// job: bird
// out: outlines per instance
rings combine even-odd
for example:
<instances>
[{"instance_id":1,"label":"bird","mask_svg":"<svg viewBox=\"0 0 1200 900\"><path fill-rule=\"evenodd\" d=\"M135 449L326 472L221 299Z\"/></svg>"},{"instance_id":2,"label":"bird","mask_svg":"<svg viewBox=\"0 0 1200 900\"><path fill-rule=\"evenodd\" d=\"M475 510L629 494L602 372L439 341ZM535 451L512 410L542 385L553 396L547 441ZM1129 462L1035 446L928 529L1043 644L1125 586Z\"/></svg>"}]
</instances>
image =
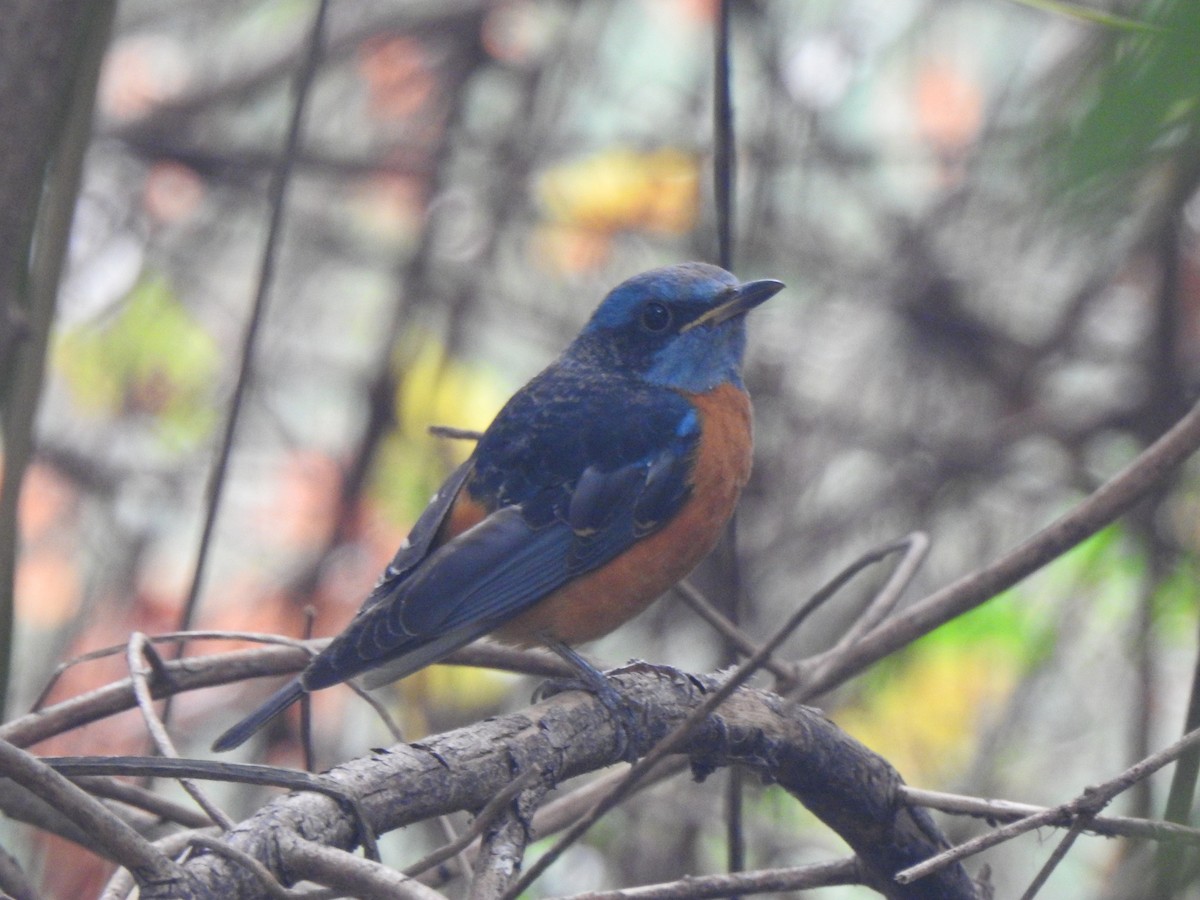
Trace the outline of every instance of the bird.
<instances>
[{"instance_id":1,"label":"bird","mask_svg":"<svg viewBox=\"0 0 1200 900\"><path fill-rule=\"evenodd\" d=\"M610 291L563 353L510 398L477 442L472 453L435 494L354 618L299 674L213 743L216 753L235 748L302 696L361 675L369 687L399 679L486 635L516 646L544 645L562 655L611 709L612 693L603 676L572 649L575 645L603 636L637 614L689 573L717 542L751 473L753 409L741 375L746 342L745 315L785 287L773 278L740 283L729 271L703 262L685 262L636 274Z\"/></svg>"}]
</instances>

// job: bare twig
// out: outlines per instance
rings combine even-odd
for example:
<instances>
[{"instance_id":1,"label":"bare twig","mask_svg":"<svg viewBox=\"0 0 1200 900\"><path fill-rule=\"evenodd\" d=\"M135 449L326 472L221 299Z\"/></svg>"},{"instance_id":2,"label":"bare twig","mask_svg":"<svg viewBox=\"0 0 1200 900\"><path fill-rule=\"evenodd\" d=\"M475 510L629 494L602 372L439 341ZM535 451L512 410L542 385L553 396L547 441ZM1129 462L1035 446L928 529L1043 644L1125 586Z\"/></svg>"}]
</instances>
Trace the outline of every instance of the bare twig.
<instances>
[{"instance_id":1,"label":"bare twig","mask_svg":"<svg viewBox=\"0 0 1200 900\"><path fill-rule=\"evenodd\" d=\"M289 870L299 876L336 889L339 896L346 895L365 900L446 900L444 895L421 883L376 862L358 857L350 853L292 835L284 840L283 849L287 857Z\"/></svg>"},{"instance_id":2,"label":"bare twig","mask_svg":"<svg viewBox=\"0 0 1200 900\"><path fill-rule=\"evenodd\" d=\"M180 630L187 630L193 621L201 590L236 430L246 392L251 379L253 356L273 279L278 245L292 169L301 140L305 111L319 61L329 0L319 0L313 17L307 48L296 75L295 96L283 149L273 171L268 189L270 216L259 268L255 295L243 337L239 369L229 404L229 412L218 453L211 472L205 516L192 579L180 618ZM164 719L170 718L164 710Z\"/></svg>"},{"instance_id":3,"label":"bare twig","mask_svg":"<svg viewBox=\"0 0 1200 900\"><path fill-rule=\"evenodd\" d=\"M143 663L148 647L144 634L135 631L129 638L127 660L135 697L144 722L156 749L163 757L178 758L178 753L163 724L155 712ZM179 783L214 822L226 830L233 827L234 823L230 817L207 797L206 793L192 779L180 778Z\"/></svg>"},{"instance_id":4,"label":"bare twig","mask_svg":"<svg viewBox=\"0 0 1200 900\"><path fill-rule=\"evenodd\" d=\"M6 109L0 120L22 138L14 144L27 152L9 155L0 201L6 208L0 219L4 249L0 254L0 339L6 331L13 341L0 340L0 436L4 451L0 464L0 720L6 718L13 655L18 502L26 469L33 456L34 426L46 371L45 363L58 293L91 130L97 82L115 15L116 3L108 0L72 9L67 6L46 7L49 14L34 16L10 4L5 16L8 26L4 64L0 66L0 81L6 85ZM59 85L62 94L51 99L28 86Z\"/></svg>"},{"instance_id":5,"label":"bare twig","mask_svg":"<svg viewBox=\"0 0 1200 900\"><path fill-rule=\"evenodd\" d=\"M842 860L790 868L761 870L743 873L688 877L674 882L621 889L614 891L590 892L560 897L555 900L704 900L708 898L723 898L744 894L804 890L828 886L862 884L862 868L855 857Z\"/></svg>"},{"instance_id":6,"label":"bare twig","mask_svg":"<svg viewBox=\"0 0 1200 900\"><path fill-rule=\"evenodd\" d=\"M151 684L152 697L159 698L172 694L260 677L294 674L304 668L314 651L318 651L328 644L328 639L322 639L297 647L295 640L277 641L288 646L275 646L189 658L166 663L170 680ZM0 725L0 738L19 746L27 746L52 736L136 706L131 681L124 679ZM548 677L571 675L567 666L543 651L522 650L481 642L452 653L445 661L449 664L477 666Z\"/></svg>"},{"instance_id":7,"label":"bare twig","mask_svg":"<svg viewBox=\"0 0 1200 900\"><path fill-rule=\"evenodd\" d=\"M727 270L732 268L734 255L733 232L735 192L736 154L734 139L734 121L731 94L729 39L730 0L719 0L714 32L714 96L713 119L714 157L713 161L714 193L717 227L717 263Z\"/></svg>"},{"instance_id":8,"label":"bare twig","mask_svg":"<svg viewBox=\"0 0 1200 900\"><path fill-rule=\"evenodd\" d=\"M462 851L472 843L506 806L540 774L536 769L531 768L524 772L489 802L475 817L470 826L457 836L454 841L441 847L414 863L406 867L403 871L406 876L414 877Z\"/></svg>"},{"instance_id":9,"label":"bare twig","mask_svg":"<svg viewBox=\"0 0 1200 900\"><path fill-rule=\"evenodd\" d=\"M170 643L178 643L182 640L234 640L303 648L308 646L304 642L294 638L250 632L209 630L199 631L172 632L146 637L149 644ZM111 645L78 655L56 665L39 695L31 707L35 711L39 710L46 701L53 688L65 672L79 664L116 655L127 651L128 642Z\"/></svg>"},{"instance_id":10,"label":"bare twig","mask_svg":"<svg viewBox=\"0 0 1200 900\"><path fill-rule=\"evenodd\" d=\"M945 866L1037 828L1082 817L1088 822L1117 795L1176 759L1190 748L1200 745L1200 728L1160 751L1140 761L1109 781L1097 786L1086 789L1083 794L1066 803L1025 817L1017 821L967 841L897 874L894 879L901 884L908 884Z\"/></svg>"},{"instance_id":11,"label":"bare twig","mask_svg":"<svg viewBox=\"0 0 1200 900\"><path fill-rule=\"evenodd\" d=\"M460 440L477 441L482 438L483 432L476 430L459 428L451 426L441 425L430 425L427 430L430 435L442 438Z\"/></svg>"},{"instance_id":12,"label":"bare twig","mask_svg":"<svg viewBox=\"0 0 1200 900\"><path fill-rule=\"evenodd\" d=\"M1010 822L1046 811L1046 807L1004 800L987 799L915 788L903 784L899 789L899 797L909 805L926 807L949 813L966 815L991 821ZM1087 830L1099 835L1133 837L1158 841L1200 845L1200 830L1171 822L1150 820L1120 816L1096 816L1090 823ZM1048 823L1054 825L1068 825L1071 817L1064 813L1061 821Z\"/></svg>"},{"instance_id":13,"label":"bare twig","mask_svg":"<svg viewBox=\"0 0 1200 900\"><path fill-rule=\"evenodd\" d=\"M1083 502L991 564L956 581L911 606L867 634L855 644L822 653L801 663L800 696L809 699L837 686L877 661L1009 588L1115 520L1155 488L1200 447L1200 404L1192 408L1177 424Z\"/></svg>"},{"instance_id":14,"label":"bare twig","mask_svg":"<svg viewBox=\"0 0 1200 900\"><path fill-rule=\"evenodd\" d=\"M1021 900L1033 900L1053 872L1065 857L1077 839L1090 825L1095 816L1095 813L1083 812L1072 824L1055 848L1051 855L1039 870L1029 886L1021 896Z\"/></svg>"},{"instance_id":15,"label":"bare twig","mask_svg":"<svg viewBox=\"0 0 1200 900\"><path fill-rule=\"evenodd\" d=\"M746 656L752 656L758 651L759 647L754 640L716 608L700 590L687 578L675 585L676 590L688 606L716 630L724 638ZM781 680L793 680L796 674L789 664L769 657L763 665Z\"/></svg>"},{"instance_id":16,"label":"bare twig","mask_svg":"<svg viewBox=\"0 0 1200 900\"><path fill-rule=\"evenodd\" d=\"M96 799L45 763L5 741L0 741L0 774L13 779L68 817L93 838L94 850L139 874L139 880L149 878L164 882L183 877L176 865Z\"/></svg>"},{"instance_id":17,"label":"bare twig","mask_svg":"<svg viewBox=\"0 0 1200 900\"><path fill-rule=\"evenodd\" d=\"M837 651L855 643L884 621L891 613L928 554L931 540L924 532L917 531L909 534L901 541L907 544L907 550L885 584L833 649Z\"/></svg>"},{"instance_id":18,"label":"bare twig","mask_svg":"<svg viewBox=\"0 0 1200 900\"><path fill-rule=\"evenodd\" d=\"M283 886L261 862L248 854L221 841L217 838L201 833L190 834L190 843L232 860L253 874L268 895L276 900L295 900L295 895Z\"/></svg>"},{"instance_id":19,"label":"bare twig","mask_svg":"<svg viewBox=\"0 0 1200 900\"><path fill-rule=\"evenodd\" d=\"M530 769L544 776L530 783L509 802L498 806L491 820L482 831L479 850L474 869L474 874L467 894L468 900L492 900L508 889L520 871L523 858L532 835L529 825L533 812L551 785L539 769Z\"/></svg>"},{"instance_id":20,"label":"bare twig","mask_svg":"<svg viewBox=\"0 0 1200 900\"><path fill-rule=\"evenodd\" d=\"M378 859L378 850L373 830L364 812L361 800L331 778L295 770L263 765L172 758L124 756L120 757L45 757L40 761L58 773L71 776L86 775L127 775L176 778L189 777L220 781L283 787L293 791L306 791L329 797L345 807L353 818L364 850L371 858Z\"/></svg>"},{"instance_id":21,"label":"bare twig","mask_svg":"<svg viewBox=\"0 0 1200 900\"><path fill-rule=\"evenodd\" d=\"M149 813L158 819L178 824L187 828L202 828L211 826L211 819L191 806L187 806L133 784L104 777L89 778L81 777L72 780L93 796L116 801L126 806Z\"/></svg>"}]
</instances>

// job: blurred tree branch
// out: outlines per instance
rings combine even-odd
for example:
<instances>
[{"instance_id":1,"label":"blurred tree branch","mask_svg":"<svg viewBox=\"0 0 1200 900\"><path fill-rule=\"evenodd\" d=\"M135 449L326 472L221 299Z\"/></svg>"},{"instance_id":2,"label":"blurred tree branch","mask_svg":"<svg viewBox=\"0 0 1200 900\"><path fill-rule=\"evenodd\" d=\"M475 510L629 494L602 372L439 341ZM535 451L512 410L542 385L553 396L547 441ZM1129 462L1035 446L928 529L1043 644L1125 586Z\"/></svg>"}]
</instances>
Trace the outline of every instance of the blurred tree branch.
<instances>
[{"instance_id":1,"label":"blurred tree branch","mask_svg":"<svg viewBox=\"0 0 1200 900\"><path fill-rule=\"evenodd\" d=\"M0 133L21 136L20 140L6 140L0 150L0 424L3 430L3 475L0 484L0 720L4 715L11 676L18 505L22 480L32 452L34 423L42 386L44 361L89 136L96 85L115 10L115 0L91 3L74 0L18 0L0 18Z\"/></svg>"}]
</instances>

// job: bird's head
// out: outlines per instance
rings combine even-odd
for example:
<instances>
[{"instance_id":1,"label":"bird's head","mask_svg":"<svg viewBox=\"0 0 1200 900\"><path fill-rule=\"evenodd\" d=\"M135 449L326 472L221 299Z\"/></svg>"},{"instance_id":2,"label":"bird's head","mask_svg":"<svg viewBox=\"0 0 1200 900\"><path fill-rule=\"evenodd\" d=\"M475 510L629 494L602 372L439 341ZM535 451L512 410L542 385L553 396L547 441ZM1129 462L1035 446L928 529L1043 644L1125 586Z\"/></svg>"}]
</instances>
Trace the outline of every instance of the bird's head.
<instances>
[{"instance_id":1,"label":"bird's head","mask_svg":"<svg viewBox=\"0 0 1200 900\"><path fill-rule=\"evenodd\" d=\"M697 261L647 271L622 282L607 295L567 353L567 358L615 365L654 384L700 394L728 381L741 387L741 367L745 341L744 314L770 298L784 287L781 282L769 279L742 283L724 269Z\"/></svg>"}]
</instances>

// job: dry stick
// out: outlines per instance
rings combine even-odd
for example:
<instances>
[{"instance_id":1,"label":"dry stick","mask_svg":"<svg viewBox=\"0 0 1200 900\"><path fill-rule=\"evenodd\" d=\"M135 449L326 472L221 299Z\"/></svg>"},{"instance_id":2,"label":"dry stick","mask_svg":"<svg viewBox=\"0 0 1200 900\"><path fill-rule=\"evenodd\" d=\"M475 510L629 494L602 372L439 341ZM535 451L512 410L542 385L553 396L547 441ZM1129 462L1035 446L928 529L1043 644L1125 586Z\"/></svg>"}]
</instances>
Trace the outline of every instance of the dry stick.
<instances>
[{"instance_id":1,"label":"dry stick","mask_svg":"<svg viewBox=\"0 0 1200 900\"><path fill-rule=\"evenodd\" d=\"M475 817L473 823L452 841L402 870L406 876L414 877L464 850L500 813L509 802L528 786L535 776L540 774L537 769L531 768L525 771L492 799Z\"/></svg>"},{"instance_id":2,"label":"dry stick","mask_svg":"<svg viewBox=\"0 0 1200 900\"><path fill-rule=\"evenodd\" d=\"M1023 818L1015 822L974 838L896 874L895 879L898 883L908 884L950 864L1031 830L1066 819L1074 820L1082 815L1088 822L1117 795L1176 759L1190 748L1200 745L1200 728L1189 733L1166 748L1140 761L1109 781L1086 789L1082 795L1066 803Z\"/></svg>"},{"instance_id":3,"label":"dry stick","mask_svg":"<svg viewBox=\"0 0 1200 900\"><path fill-rule=\"evenodd\" d=\"M183 639L190 641L197 640L233 640L254 642L275 645L283 645L304 648L305 644L297 639L274 635L251 632L205 630L207 631L192 631L170 632L149 637L148 641L152 644L163 643L176 643ZM79 664L115 655L126 651L128 644L126 642L97 649L74 657L57 665L49 676L46 684L32 706L33 711L39 710L58 681L67 670Z\"/></svg>"},{"instance_id":4,"label":"dry stick","mask_svg":"<svg viewBox=\"0 0 1200 900\"><path fill-rule=\"evenodd\" d=\"M627 796L636 784L656 762L670 753L731 694L762 667L764 662L808 617L862 570L903 548L904 543L891 543L865 554L824 585L751 657L736 668L725 682L718 688L678 726L658 743L630 769L622 781L586 815L582 818L522 876L520 880L502 896L507 900L513 900L546 870L554 861L604 814Z\"/></svg>"},{"instance_id":5,"label":"dry stick","mask_svg":"<svg viewBox=\"0 0 1200 900\"><path fill-rule=\"evenodd\" d=\"M119 757L44 757L39 761L59 773L70 776L125 775L175 778L189 777L220 781L281 787L294 791L305 791L322 794L345 806L353 819L365 854L375 860L379 859L377 842L360 799L332 780L302 771L258 764L234 763L176 758L123 756Z\"/></svg>"},{"instance_id":6,"label":"dry stick","mask_svg":"<svg viewBox=\"0 0 1200 900\"><path fill-rule=\"evenodd\" d=\"M883 587L868 605L835 646L834 650L851 646L888 618L929 553L930 539L924 532L914 531L900 540L907 545L907 551Z\"/></svg>"},{"instance_id":7,"label":"dry stick","mask_svg":"<svg viewBox=\"0 0 1200 900\"><path fill-rule=\"evenodd\" d=\"M155 712L145 670L142 665L148 649L145 635L140 632L132 632L128 644L127 661L134 692L145 725L158 752L164 757L179 758L179 754L169 736L165 727ZM209 816L211 820L225 830L233 828L235 823L224 811L209 799L204 791L192 779L180 778L179 783L184 789Z\"/></svg>"},{"instance_id":8,"label":"dry stick","mask_svg":"<svg viewBox=\"0 0 1200 900\"><path fill-rule=\"evenodd\" d=\"M172 833L154 842L153 846L169 858L175 859L188 850L196 833L215 835L220 831L215 825L206 828ZM135 879L126 868L117 867L100 895L100 900L126 900L137 886Z\"/></svg>"},{"instance_id":9,"label":"dry stick","mask_svg":"<svg viewBox=\"0 0 1200 900\"><path fill-rule=\"evenodd\" d=\"M71 780L94 796L116 801L130 808L148 813L158 819L177 824L187 828L198 828L211 826L211 819L202 813L141 787L125 782L103 777L90 778L82 777Z\"/></svg>"},{"instance_id":10,"label":"dry stick","mask_svg":"<svg viewBox=\"0 0 1200 900\"><path fill-rule=\"evenodd\" d=\"M931 543L924 532L912 532L899 541L908 548L903 558L883 587L840 641L835 649L848 647L888 617L927 555ZM758 644L723 614L686 578L675 586L687 605L723 636L748 657L758 651ZM763 665L777 677L777 689L786 690L797 682L796 665L771 658Z\"/></svg>"},{"instance_id":11,"label":"dry stick","mask_svg":"<svg viewBox=\"0 0 1200 900\"><path fill-rule=\"evenodd\" d=\"M179 868L131 827L85 791L42 761L5 741L0 741L0 775L11 778L63 814L94 838L94 850L138 874L139 884L148 880L165 881L182 877Z\"/></svg>"},{"instance_id":12,"label":"dry stick","mask_svg":"<svg viewBox=\"0 0 1200 900\"><path fill-rule=\"evenodd\" d=\"M711 601L687 578L677 584L675 588L686 604L740 652L747 656L753 656L760 648L755 641L713 605ZM781 680L793 680L796 674L788 664L770 657L764 663L764 667Z\"/></svg>"},{"instance_id":13,"label":"dry stick","mask_svg":"<svg viewBox=\"0 0 1200 900\"><path fill-rule=\"evenodd\" d=\"M438 815L438 822L447 841L447 846L453 846L457 848L456 855L456 861L459 867L459 875L468 880L473 877L474 871L468 849L471 843L470 839L465 840L459 835L449 814ZM468 833L472 829L467 828Z\"/></svg>"},{"instance_id":14,"label":"dry stick","mask_svg":"<svg viewBox=\"0 0 1200 900\"><path fill-rule=\"evenodd\" d=\"M356 856L348 852L303 839L297 834L293 833L284 839L282 850L287 859L289 872L312 881L332 887L338 892L337 896L351 896L360 900L446 900L445 896L433 889L385 866Z\"/></svg>"},{"instance_id":15,"label":"dry stick","mask_svg":"<svg viewBox=\"0 0 1200 900\"><path fill-rule=\"evenodd\" d=\"M270 214L259 268L255 295L242 343L240 363L229 405L229 412L218 453L210 477L205 515L192 578L180 618L180 630L190 627L197 608L238 422L250 381L253 356L273 279L279 239L282 229L284 209L292 170L301 141L305 112L320 56L326 18L330 0L318 0L310 29L307 49L296 75L295 98L282 152L272 173L267 192ZM170 698L162 714L164 721L169 720L170 702Z\"/></svg>"},{"instance_id":16,"label":"dry stick","mask_svg":"<svg viewBox=\"0 0 1200 900\"><path fill-rule=\"evenodd\" d=\"M734 237L737 165L733 103L731 93L730 0L718 0L713 31L713 195L716 219L716 263L727 271L734 268ZM736 768L729 770L725 797L727 870L733 872L745 868L744 807L742 773ZM728 523L716 555L717 568L727 596L730 619L736 624L744 593L737 546L738 523L736 511ZM728 661L736 661L736 651L727 649Z\"/></svg>"},{"instance_id":17,"label":"dry stick","mask_svg":"<svg viewBox=\"0 0 1200 900\"><path fill-rule=\"evenodd\" d=\"M1200 447L1200 404L1192 408L1180 421L1118 473L1077 506L991 564L961 578L911 606L871 631L855 644L821 653L801 664L801 696L808 699L841 684L885 656L909 644L943 624L972 609L1036 571L1115 520L1160 483Z\"/></svg>"},{"instance_id":18,"label":"dry stick","mask_svg":"<svg viewBox=\"0 0 1200 900\"><path fill-rule=\"evenodd\" d=\"M897 797L909 806L922 806L944 812L1003 822L1012 822L1030 815L1046 811L1047 807L1004 800L991 800L970 796L914 788L908 785L899 785ZM1200 846L1200 829L1184 826L1171 822L1120 816L1097 816L1087 825L1087 830L1099 835L1131 837L1166 842L1176 842ZM1052 824L1058 826L1065 825L1068 817L1064 815L1063 820Z\"/></svg>"},{"instance_id":19,"label":"dry stick","mask_svg":"<svg viewBox=\"0 0 1200 900\"><path fill-rule=\"evenodd\" d=\"M232 860L253 874L268 895L276 900L294 900L294 894L282 885L262 863L252 856L214 837L204 834L195 834L190 836L190 843Z\"/></svg>"},{"instance_id":20,"label":"dry stick","mask_svg":"<svg viewBox=\"0 0 1200 900\"><path fill-rule=\"evenodd\" d=\"M862 868L856 857L792 868L759 870L751 872L702 876L690 876L674 882L609 891L584 893L557 898L553 900L703 900L707 898L724 898L736 894L792 891L831 886L861 884L863 880Z\"/></svg>"},{"instance_id":21,"label":"dry stick","mask_svg":"<svg viewBox=\"0 0 1200 900\"><path fill-rule=\"evenodd\" d=\"M522 862L532 837L529 822L533 812L550 787L550 778L543 778L525 788L512 803L500 807L494 820L481 835L474 873L465 895L468 900L493 900L509 887L520 872Z\"/></svg>"},{"instance_id":22,"label":"dry stick","mask_svg":"<svg viewBox=\"0 0 1200 900\"><path fill-rule=\"evenodd\" d=\"M430 435L448 439L478 441L483 437L483 432L475 430L459 428L451 426L441 425L430 425L427 430Z\"/></svg>"},{"instance_id":23,"label":"dry stick","mask_svg":"<svg viewBox=\"0 0 1200 900\"><path fill-rule=\"evenodd\" d=\"M311 694L306 691L301 696L299 704L300 729L303 765L305 771L312 772L316 768L314 748L312 738L312 709ZM305 640L311 640L316 614L316 610L311 604L307 604L304 609L304 622L303 635Z\"/></svg>"},{"instance_id":24,"label":"dry stick","mask_svg":"<svg viewBox=\"0 0 1200 900\"><path fill-rule=\"evenodd\" d=\"M303 669L311 655L328 644L328 639L320 639L301 647L292 640L267 642L289 645L236 651L167 662L168 681L152 683L151 692L156 697L259 677L293 674ZM71 729L134 707L136 703L129 679L123 679L0 725L0 738L20 746L26 746ZM545 677L567 676L573 673L565 664L543 651L509 648L495 644L481 643L457 650L445 659L446 663L497 669Z\"/></svg>"},{"instance_id":25,"label":"dry stick","mask_svg":"<svg viewBox=\"0 0 1200 900\"><path fill-rule=\"evenodd\" d=\"M1038 872L1029 886L1021 896L1020 900L1033 900L1041 888L1069 851L1077 839L1090 824L1095 815L1084 812L1073 823L1045 863Z\"/></svg>"},{"instance_id":26,"label":"dry stick","mask_svg":"<svg viewBox=\"0 0 1200 900\"><path fill-rule=\"evenodd\" d=\"M531 833L543 837L557 833L575 822L621 781L629 770L623 763L620 768L605 774L578 788L538 808L533 817L529 829ZM677 758L660 761L659 765L636 785L635 791L641 791L663 780L686 771L688 767L687 759ZM478 846L467 846L462 853L463 858L478 853ZM409 875L418 864L428 868L423 860L405 870ZM445 877L439 876L436 883L444 883Z\"/></svg>"}]
</instances>

